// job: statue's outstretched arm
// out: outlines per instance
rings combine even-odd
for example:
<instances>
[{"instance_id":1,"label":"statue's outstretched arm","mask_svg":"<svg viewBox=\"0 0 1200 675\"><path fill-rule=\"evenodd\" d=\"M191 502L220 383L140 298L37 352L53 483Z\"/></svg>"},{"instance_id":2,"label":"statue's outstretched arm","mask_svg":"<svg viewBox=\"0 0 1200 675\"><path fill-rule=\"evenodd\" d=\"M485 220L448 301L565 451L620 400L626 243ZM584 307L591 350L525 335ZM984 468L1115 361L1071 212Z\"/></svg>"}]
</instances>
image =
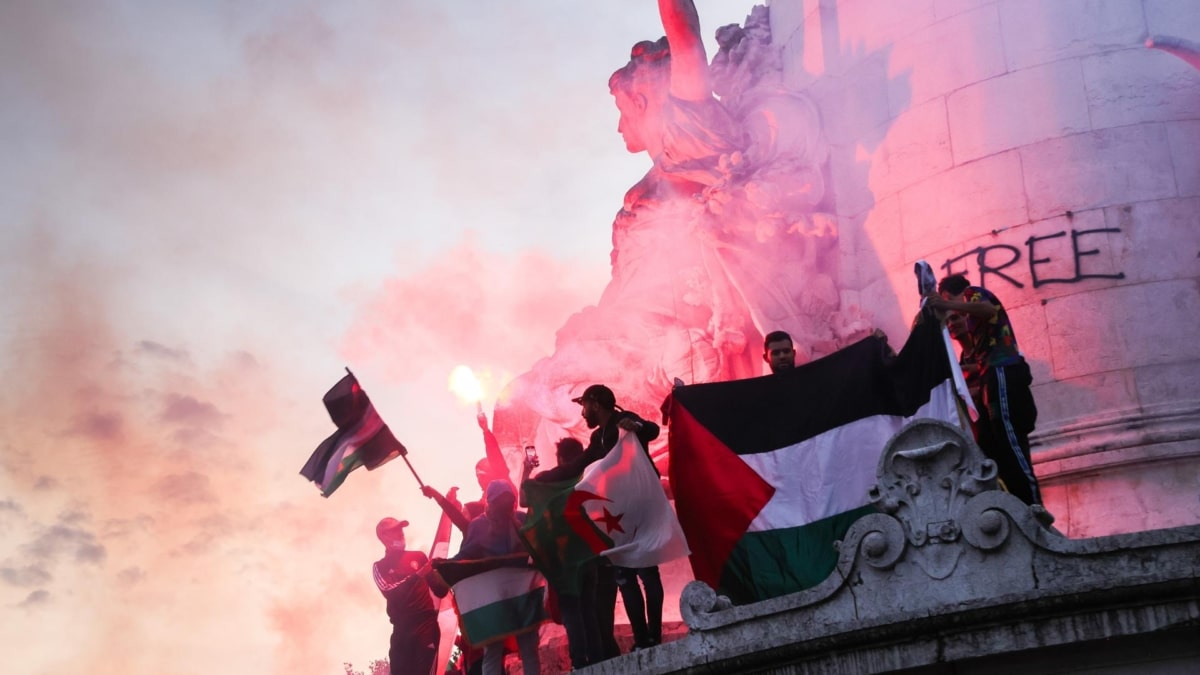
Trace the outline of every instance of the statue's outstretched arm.
<instances>
[{"instance_id":1,"label":"statue's outstretched arm","mask_svg":"<svg viewBox=\"0 0 1200 675\"><path fill-rule=\"evenodd\" d=\"M660 14L671 51L671 94L678 99L697 101L712 97L712 90L709 82L707 58L701 34L698 13L692 0L658 0Z\"/></svg>"}]
</instances>

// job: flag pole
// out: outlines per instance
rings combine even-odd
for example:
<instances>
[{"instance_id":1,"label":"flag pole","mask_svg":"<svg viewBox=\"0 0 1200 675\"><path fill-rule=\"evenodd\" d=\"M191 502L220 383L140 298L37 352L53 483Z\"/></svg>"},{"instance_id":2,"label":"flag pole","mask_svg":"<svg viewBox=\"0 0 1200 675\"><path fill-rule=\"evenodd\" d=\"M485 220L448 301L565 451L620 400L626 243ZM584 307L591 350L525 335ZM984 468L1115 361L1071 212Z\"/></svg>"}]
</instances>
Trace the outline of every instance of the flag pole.
<instances>
[{"instance_id":1,"label":"flag pole","mask_svg":"<svg viewBox=\"0 0 1200 675\"><path fill-rule=\"evenodd\" d=\"M957 398L960 425L969 435L973 434L972 421L978 419L979 415L966 383L961 366L956 357L948 327L944 323L940 323L941 334L946 358L949 362ZM919 260L914 266L914 272L918 281L918 289L920 296L920 311L924 311L927 300L926 294L936 291L935 280L932 269L925 260Z\"/></svg>"},{"instance_id":2,"label":"flag pole","mask_svg":"<svg viewBox=\"0 0 1200 675\"><path fill-rule=\"evenodd\" d=\"M419 487L424 488L425 485L417 473L407 457L406 451L401 457L412 473L418 483ZM357 378L347 365L345 369L348 375L355 378L356 383L357 382Z\"/></svg>"},{"instance_id":3,"label":"flag pole","mask_svg":"<svg viewBox=\"0 0 1200 675\"><path fill-rule=\"evenodd\" d=\"M425 485L422 481L412 465L409 461L406 454L401 456L417 481L422 490L425 486Z\"/></svg>"}]
</instances>

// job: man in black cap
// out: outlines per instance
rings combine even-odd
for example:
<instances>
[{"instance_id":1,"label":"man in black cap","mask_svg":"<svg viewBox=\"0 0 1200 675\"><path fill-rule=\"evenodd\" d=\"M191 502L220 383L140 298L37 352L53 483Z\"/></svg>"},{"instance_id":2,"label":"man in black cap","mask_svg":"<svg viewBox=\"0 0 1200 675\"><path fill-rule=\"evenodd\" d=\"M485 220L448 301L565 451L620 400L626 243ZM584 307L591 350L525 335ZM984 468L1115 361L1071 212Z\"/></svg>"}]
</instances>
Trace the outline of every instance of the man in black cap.
<instances>
[{"instance_id":1,"label":"man in black cap","mask_svg":"<svg viewBox=\"0 0 1200 675\"><path fill-rule=\"evenodd\" d=\"M426 554L416 551L407 551L404 530L409 522L388 517L378 521L376 535L385 547L384 557L374 563L373 573L376 584L386 600L388 616L393 626L389 652L389 663L393 675L413 674L426 675L432 671L440 635L437 614L426 578L431 570Z\"/></svg>"},{"instance_id":2,"label":"man in black cap","mask_svg":"<svg viewBox=\"0 0 1200 675\"><path fill-rule=\"evenodd\" d=\"M571 399L581 406L581 414L590 429L595 429L591 435L589 445L582 458L583 467L604 457L617 443L622 429L634 432L647 452L650 442L657 438L660 432L658 425L616 405L615 396L611 389L602 384L593 384L588 387L581 396Z\"/></svg>"},{"instance_id":3,"label":"man in black cap","mask_svg":"<svg viewBox=\"0 0 1200 675\"><path fill-rule=\"evenodd\" d=\"M620 585L635 636L635 646L649 646L661 640L661 617L663 592L657 568L638 570L613 567L602 557L597 572L595 611L606 658L619 655L619 648L613 636L614 617L618 576L624 583ZM581 405L581 414L590 429L594 429L588 446L579 458L539 473L538 480L559 481L579 475L588 465L605 457L618 442L622 430L633 431L648 454L648 446L660 433L659 426L617 405L613 391L603 384L592 384L571 401ZM646 598L644 602L637 580L640 576L646 586ZM649 610L648 622L642 608Z\"/></svg>"}]
</instances>

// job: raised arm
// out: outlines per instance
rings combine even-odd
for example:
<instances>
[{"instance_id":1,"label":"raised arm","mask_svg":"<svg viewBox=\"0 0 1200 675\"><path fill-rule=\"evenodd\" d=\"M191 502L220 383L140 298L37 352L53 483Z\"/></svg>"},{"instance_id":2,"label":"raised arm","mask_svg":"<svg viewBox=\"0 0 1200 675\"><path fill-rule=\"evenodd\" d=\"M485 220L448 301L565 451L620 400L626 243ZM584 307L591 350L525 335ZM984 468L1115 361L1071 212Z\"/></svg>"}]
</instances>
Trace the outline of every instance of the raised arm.
<instances>
[{"instance_id":1,"label":"raised arm","mask_svg":"<svg viewBox=\"0 0 1200 675\"><path fill-rule=\"evenodd\" d=\"M524 459L520 483L520 489L518 490L519 498L518 504L522 507L528 507L525 483L530 480L531 474L533 469L539 465L536 457L528 457Z\"/></svg>"},{"instance_id":2,"label":"raised arm","mask_svg":"<svg viewBox=\"0 0 1200 675\"><path fill-rule=\"evenodd\" d=\"M480 412L477 416L477 422L482 432L485 445L485 452L488 463L490 476L494 479L509 479L508 467L498 440L490 428L486 416Z\"/></svg>"},{"instance_id":3,"label":"raised arm","mask_svg":"<svg viewBox=\"0 0 1200 675\"><path fill-rule=\"evenodd\" d=\"M995 306L987 300L971 301L958 301L945 299L938 295L934 294L928 297L927 304L935 310L944 311L956 311L965 313L987 321L993 319L998 313Z\"/></svg>"},{"instance_id":4,"label":"raised arm","mask_svg":"<svg viewBox=\"0 0 1200 675\"><path fill-rule=\"evenodd\" d=\"M708 75L708 64L700 29L698 13L692 0L658 0L660 14L671 52L671 95L682 100L699 101L712 97L712 90Z\"/></svg>"},{"instance_id":5,"label":"raised arm","mask_svg":"<svg viewBox=\"0 0 1200 675\"><path fill-rule=\"evenodd\" d=\"M457 489L456 487L451 488L450 497L442 496L436 489L429 485L426 485L421 488L422 493L427 497L433 499L450 519L453 524L461 531L465 533L471 520L463 513L461 505L455 497Z\"/></svg>"}]
</instances>

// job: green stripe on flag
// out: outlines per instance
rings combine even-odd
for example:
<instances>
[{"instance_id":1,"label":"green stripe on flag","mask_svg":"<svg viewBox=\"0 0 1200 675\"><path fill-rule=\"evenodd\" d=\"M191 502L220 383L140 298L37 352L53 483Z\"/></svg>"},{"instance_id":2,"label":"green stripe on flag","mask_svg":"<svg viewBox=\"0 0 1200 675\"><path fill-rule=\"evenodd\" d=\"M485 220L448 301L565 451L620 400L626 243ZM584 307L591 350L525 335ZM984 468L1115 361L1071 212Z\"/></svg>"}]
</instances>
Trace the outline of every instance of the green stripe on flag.
<instances>
[{"instance_id":1,"label":"green stripe on flag","mask_svg":"<svg viewBox=\"0 0 1200 675\"><path fill-rule=\"evenodd\" d=\"M339 463L336 471L327 484L322 486L322 496L328 497L341 486L351 472L364 465L357 453L353 453L347 457L341 459Z\"/></svg>"},{"instance_id":2,"label":"green stripe on flag","mask_svg":"<svg viewBox=\"0 0 1200 675\"><path fill-rule=\"evenodd\" d=\"M573 518L602 538L606 537L587 518L581 505L575 505L568 515L568 506L579 476L561 482L545 483L534 480L525 481L521 488L528 507L525 524L520 528L520 534L536 566L560 594L578 595L582 567L596 558L597 554L570 524L569 519Z\"/></svg>"},{"instance_id":3,"label":"green stripe on flag","mask_svg":"<svg viewBox=\"0 0 1200 675\"><path fill-rule=\"evenodd\" d=\"M721 580L719 592L727 596L735 603L740 604L797 592L813 587L825 580L836 567L838 556L833 543L843 539L851 524L865 515L876 512L874 505L867 505L800 526L759 532L748 532L741 538L728 558Z\"/></svg>"},{"instance_id":4,"label":"green stripe on flag","mask_svg":"<svg viewBox=\"0 0 1200 675\"><path fill-rule=\"evenodd\" d=\"M541 586L527 593L488 604L460 615L460 627L468 642L474 647L478 647L537 628L544 619L544 601L545 587Z\"/></svg>"}]
</instances>

